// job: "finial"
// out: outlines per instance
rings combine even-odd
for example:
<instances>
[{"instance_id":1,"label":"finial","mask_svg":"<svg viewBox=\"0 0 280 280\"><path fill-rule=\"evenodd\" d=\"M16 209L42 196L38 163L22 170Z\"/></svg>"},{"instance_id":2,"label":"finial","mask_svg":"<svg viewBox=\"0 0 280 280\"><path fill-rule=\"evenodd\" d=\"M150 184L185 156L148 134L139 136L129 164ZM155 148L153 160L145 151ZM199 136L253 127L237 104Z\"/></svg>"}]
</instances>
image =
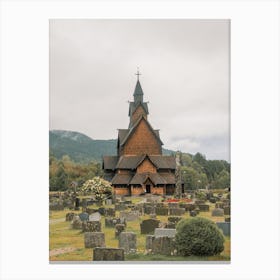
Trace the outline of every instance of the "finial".
<instances>
[{"instance_id":1,"label":"finial","mask_svg":"<svg viewBox=\"0 0 280 280\"><path fill-rule=\"evenodd\" d=\"M141 74L139 71L139 67L137 67L137 73L134 74L137 75L137 81L139 81L139 77Z\"/></svg>"}]
</instances>

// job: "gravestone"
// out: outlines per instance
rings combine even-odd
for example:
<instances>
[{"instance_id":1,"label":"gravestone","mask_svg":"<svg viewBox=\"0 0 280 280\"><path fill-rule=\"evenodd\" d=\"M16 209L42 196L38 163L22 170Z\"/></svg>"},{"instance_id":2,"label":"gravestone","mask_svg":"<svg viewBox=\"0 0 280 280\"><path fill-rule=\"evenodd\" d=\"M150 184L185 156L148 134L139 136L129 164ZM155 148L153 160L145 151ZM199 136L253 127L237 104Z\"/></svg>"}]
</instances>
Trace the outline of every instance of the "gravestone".
<instances>
[{"instance_id":1,"label":"gravestone","mask_svg":"<svg viewBox=\"0 0 280 280\"><path fill-rule=\"evenodd\" d=\"M82 222L84 221L88 221L89 217L89 214L86 212L82 212L84 213L79 214L79 216Z\"/></svg>"},{"instance_id":2,"label":"gravestone","mask_svg":"<svg viewBox=\"0 0 280 280\"><path fill-rule=\"evenodd\" d=\"M199 199L198 198L195 202L195 204L204 204L205 202L205 200Z\"/></svg>"},{"instance_id":3,"label":"gravestone","mask_svg":"<svg viewBox=\"0 0 280 280\"><path fill-rule=\"evenodd\" d=\"M170 208L169 210L169 214L173 216L181 216L185 214L185 209L183 208Z\"/></svg>"},{"instance_id":4,"label":"gravestone","mask_svg":"<svg viewBox=\"0 0 280 280\"><path fill-rule=\"evenodd\" d=\"M104 216L105 214L105 208L104 207L100 207L99 209L98 207L98 212L102 215Z\"/></svg>"},{"instance_id":5,"label":"gravestone","mask_svg":"<svg viewBox=\"0 0 280 280\"><path fill-rule=\"evenodd\" d=\"M126 225L126 222L124 218L105 218L105 227L107 227L114 228L116 224L122 224Z\"/></svg>"},{"instance_id":6,"label":"gravestone","mask_svg":"<svg viewBox=\"0 0 280 280\"><path fill-rule=\"evenodd\" d=\"M64 208L63 203L57 202L51 202L49 205L49 210L55 211L59 211L64 210Z\"/></svg>"},{"instance_id":7,"label":"gravestone","mask_svg":"<svg viewBox=\"0 0 280 280\"><path fill-rule=\"evenodd\" d=\"M82 229L82 222L79 216L74 216L74 217L71 223L73 229Z\"/></svg>"},{"instance_id":8,"label":"gravestone","mask_svg":"<svg viewBox=\"0 0 280 280\"><path fill-rule=\"evenodd\" d=\"M99 211L96 209L86 208L85 211L86 212L90 215L94 213L97 213Z\"/></svg>"},{"instance_id":9,"label":"gravestone","mask_svg":"<svg viewBox=\"0 0 280 280\"><path fill-rule=\"evenodd\" d=\"M174 254L175 249L174 242L174 238L171 238L167 236L161 236L155 237L157 236L152 236L147 239L146 237L146 248L150 246L151 246L151 249L147 249L154 254L167 255L169 256Z\"/></svg>"},{"instance_id":10,"label":"gravestone","mask_svg":"<svg viewBox=\"0 0 280 280\"><path fill-rule=\"evenodd\" d=\"M112 248L98 247L93 249L93 260L96 261L124 261L124 249L120 248Z\"/></svg>"},{"instance_id":11,"label":"gravestone","mask_svg":"<svg viewBox=\"0 0 280 280\"><path fill-rule=\"evenodd\" d=\"M72 221L75 215L75 213L71 212L72 213L67 213L66 216L66 221Z\"/></svg>"},{"instance_id":12,"label":"gravestone","mask_svg":"<svg viewBox=\"0 0 280 280\"><path fill-rule=\"evenodd\" d=\"M154 234L156 237L161 236L167 236L173 238L174 238L176 233L176 229L160 228L156 228Z\"/></svg>"},{"instance_id":13,"label":"gravestone","mask_svg":"<svg viewBox=\"0 0 280 280\"><path fill-rule=\"evenodd\" d=\"M125 253L135 253L136 251L136 234L132 232L121 232L119 236L119 248L123 248Z\"/></svg>"},{"instance_id":14,"label":"gravestone","mask_svg":"<svg viewBox=\"0 0 280 280\"><path fill-rule=\"evenodd\" d=\"M155 212L155 207L151 205L144 205L144 214L151 214Z\"/></svg>"},{"instance_id":15,"label":"gravestone","mask_svg":"<svg viewBox=\"0 0 280 280\"><path fill-rule=\"evenodd\" d=\"M146 250L149 252L153 251L152 250L153 239L156 237L153 235L146 235Z\"/></svg>"},{"instance_id":16,"label":"gravestone","mask_svg":"<svg viewBox=\"0 0 280 280\"><path fill-rule=\"evenodd\" d=\"M127 221L135 221L139 219L140 213L138 211L134 211L128 212L121 211L119 215L121 219L122 218L123 218Z\"/></svg>"},{"instance_id":17,"label":"gravestone","mask_svg":"<svg viewBox=\"0 0 280 280\"><path fill-rule=\"evenodd\" d=\"M224 203L220 202L218 202L215 204L215 208L223 208L224 207Z\"/></svg>"},{"instance_id":18,"label":"gravestone","mask_svg":"<svg viewBox=\"0 0 280 280\"><path fill-rule=\"evenodd\" d=\"M166 226L165 227L165 228L174 229L176 228L176 224L173 222L167 222Z\"/></svg>"},{"instance_id":19,"label":"gravestone","mask_svg":"<svg viewBox=\"0 0 280 280\"><path fill-rule=\"evenodd\" d=\"M87 199L82 199L81 206L84 208L88 207L87 206Z\"/></svg>"},{"instance_id":20,"label":"gravestone","mask_svg":"<svg viewBox=\"0 0 280 280\"><path fill-rule=\"evenodd\" d=\"M75 200L75 210L79 210L80 204L80 199L77 197Z\"/></svg>"},{"instance_id":21,"label":"gravestone","mask_svg":"<svg viewBox=\"0 0 280 280\"><path fill-rule=\"evenodd\" d=\"M83 222L82 223L82 231L85 232L101 232L101 222L99 221L85 221Z\"/></svg>"},{"instance_id":22,"label":"gravestone","mask_svg":"<svg viewBox=\"0 0 280 280\"><path fill-rule=\"evenodd\" d=\"M124 204L122 204L118 203L120 204L115 204L115 210L118 211L123 211L127 209L127 206Z\"/></svg>"},{"instance_id":23,"label":"gravestone","mask_svg":"<svg viewBox=\"0 0 280 280\"><path fill-rule=\"evenodd\" d=\"M104 213L105 216L114 217L115 217L116 210L113 208L105 208Z\"/></svg>"},{"instance_id":24,"label":"gravestone","mask_svg":"<svg viewBox=\"0 0 280 280\"><path fill-rule=\"evenodd\" d=\"M208 212L209 210L209 205L205 204L199 204L197 205L200 211L203 212Z\"/></svg>"},{"instance_id":25,"label":"gravestone","mask_svg":"<svg viewBox=\"0 0 280 280\"><path fill-rule=\"evenodd\" d=\"M230 222L231 220L231 218L229 217L225 217L225 222Z\"/></svg>"},{"instance_id":26,"label":"gravestone","mask_svg":"<svg viewBox=\"0 0 280 280\"><path fill-rule=\"evenodd\" d=\"M98 212L96 212L89 215L89 221L100 221L101 219L101 214Z\"/></svg>"},{"instance_id":27,"label":"gravestone","mask_svg":"<svg viewBox=\"0 0 280 280\"><path fill-rule=\"evenodd\" d=\"M167 216L168 214L168 208L160 207L156 207L155 210L156 215L160 215Z\"/></svg>"},{"instance_id":28,"label":"gravestone","mask_svg":"<svg viewBox=\"0 0 280 280\"><path fill-rule=\"evenodd\" d=\"M196 210L193 210L189 211L190 216L192 217L196 217L197 215L197 214Z\"/></svg>"},{"instance_id":29,"label":"gravestone","mask_svg":"<svg viewBox=\"0 0 280 280\"><path fill-rule=\"evenodd\" d=\"M112 199L106 199L105 201L105 205L112 205Z\"/></svg>"},{"instance_id":30,"label":"gravestone","mask_svg":"<svg viewBox=\"0 0 280 280\"><path fill-rule=\"evenodd\" d=\"M219 217L220 216L224 216L224 210L220 208L215 208L214 210L213 208L212 215L212 216Z\"/></svg>"},{"instance_id":31,"label":"gravestone","mask_svg":"<svg viewBox=\"0 0 280 280\"><path fill-rule=\"evenodd\" d=\"M172 202L168 203L168 208L179 208L179 203L177 202Z\"/></svg>"},{"instance_id":32,"label":"gravestone","mask_svg":"<svg viewBox=\"0 0 280 280\"><path fill-rule=\"evenodd\" d=\"M196 207L196 205L192 204L186 204L185 210L188 211L194 210Z\"/></svg>"},{"instance_id":33,"label":"gravestone","mask_svg":"<svg viewBox=\"0 0 280 280\"><path fill-rule=\"evenodd\" d=\"M181 203L183 202L179 203L179 207L182 208L186 209L187 205L187 203Z\"/></svg>"},{"instance_id":34,"label":"gravestone","mask_svg":"<svg viewBox=\"0 0 280 280\"><path fill-rule=\"evenodd\" d=\"M150 213L149 218L154 219L156 219L156 214L151 214Z\"/></svg>"},{"instance_id":35,"label":"gravestone","mask_svg":"<svg viewBox=\"0 0 280 280\"><path fill-rule=\"evenodd\" d=\"M216 222L216 224L218 227L219 228L222 230L224 235L226 236L230 236L230 222Z\"/></svg>"},{"instance_id":36,"label":"gravestone","mask_svg":"<svg viewBox=\"0 0 280 280\"><path fill-rule=\"evenodd\" d=\"M123 232L125 229L125 225L123 224L116 224L115 227L115 238L118 238L122 231Z\"/></svg>"},{"instance_id":37,"label":"gravestone","mask_svg":"<svg viewBox=\"0 0 280 280\"><path fill-rule=\"evenodd\" d=\"M177 224L181 219L182 221L182 217L175 216L171 216L169 217L168 218L168 222L171 222Z\"/></svg>"},{"instance_id":38,"label":"gravestone","mask_svg":"<svg viewBox=\"0 0 280 280\"><path fill-rule=\"evenodd\" d=\"M214 203L216 203L217 199L214 197L210 197L209 200L209 202Z\"/></svg>"},{"instance_id":39,"label":"gravestone","mask_svg":"<svg viewBox=\"0 0 280 280\"><path fill-rule=\"evenodd\" d=\"M102 232L85 232L84 236L84 240L85 248L86 248L105 247L105 234Z\"/></svg>"},{"instance_id":40,"label":"gravestone","mask_svg":"<svg viewBox=\"0 0 280 280\"><path fill-rule=\"evenodd\" d=\"M230 215L230 207L224 207L224 214L226 215Z\"/></svg>"},{"instance_id":41,"label":"gravestone","mask_svg":"<svg viewBox=\"0 0 280 280\"><path fill-rule=\"evenodd\" d=\"M159 226L160 221L156 219L146 219L148 220L143 220L140 224L141 234L149 234L154 233L155 228L158 228Z\"/></svg>"}]
</instances>

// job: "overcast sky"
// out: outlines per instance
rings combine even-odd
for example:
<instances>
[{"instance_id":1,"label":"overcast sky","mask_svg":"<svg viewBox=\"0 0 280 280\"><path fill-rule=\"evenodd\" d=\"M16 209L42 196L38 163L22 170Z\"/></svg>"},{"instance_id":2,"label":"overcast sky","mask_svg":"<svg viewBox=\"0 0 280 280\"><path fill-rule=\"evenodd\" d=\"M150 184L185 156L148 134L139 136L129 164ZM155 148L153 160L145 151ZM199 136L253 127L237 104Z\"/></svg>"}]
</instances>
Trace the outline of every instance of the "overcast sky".
<instances>
[{"instance_id":1,"label":"overcast sky","mask_svg":"<svg viewBox=\"0 0 280 280\"><path fill-rule=\"evenodd\" d=\"M117 138L117 128L127 128L129 122L127 101L132 100L136 81L135 74L139 66L141 74L140 80L144 94L144 100L149 102L149 120L154 129L158 129L165 148L192 153L201 152L209 159L224 159L229 161L230 118L229 69L229 20L50 20L50 129L72 130L83 133L94 139L110 139Z\"/></svg>"}]
</instances>

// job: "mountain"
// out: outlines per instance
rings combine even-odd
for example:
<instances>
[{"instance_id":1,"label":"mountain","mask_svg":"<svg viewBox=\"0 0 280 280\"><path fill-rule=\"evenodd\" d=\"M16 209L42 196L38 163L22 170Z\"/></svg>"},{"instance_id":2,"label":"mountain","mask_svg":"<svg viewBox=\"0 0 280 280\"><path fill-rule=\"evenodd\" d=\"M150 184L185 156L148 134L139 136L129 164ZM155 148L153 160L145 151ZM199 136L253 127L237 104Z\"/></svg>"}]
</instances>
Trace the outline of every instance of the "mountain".
<instances>
[{"instance_id":1,"label":"mountain","mask_svg":"<svg viewBox=\"0 0 280 280\"><path fill-rule=\"evenodd\" d=\"M103 140L95 140L91 138L84 134L78 132L61 130L50 130L49 133L49 145L50 153L59 159L64 155L68 155L71 159L77 162L81 162L85 163L93 161L101 162L103 155L117 155L117 139ZM171 154L175 152L171 150L163 149L163 154Z\"/></svg>"}]
</instances>

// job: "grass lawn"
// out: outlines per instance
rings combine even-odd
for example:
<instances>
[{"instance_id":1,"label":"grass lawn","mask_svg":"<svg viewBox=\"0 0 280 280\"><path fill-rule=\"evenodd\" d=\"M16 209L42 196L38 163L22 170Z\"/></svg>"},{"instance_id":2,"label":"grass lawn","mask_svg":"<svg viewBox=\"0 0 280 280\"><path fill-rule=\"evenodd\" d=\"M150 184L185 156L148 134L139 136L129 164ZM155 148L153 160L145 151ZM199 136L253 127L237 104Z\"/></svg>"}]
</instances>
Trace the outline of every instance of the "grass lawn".
<instances>
[{"instance_id":1,"label":"grass lawn","mask_svg":"<svg viewBox=\"0 0 280 280\"><path fill-rule=\"evenodd\" d=\"M66 213L71 212L79 213L82 211L73 211L65 210L63 211L51 211L49 218L50 219L49 230L49 239L50 261L91 261L93 256L93 249L88 249L84 248L84 235L80 230L72 229L70 222L66 222L65 219ZM137 233L137 254L126 255L126 260L133 261L230 261L230 238L226 236L225 245L224 243L225 249L219 256L205 257L193 257L195 256L187 257L172 256L152 255L145 255L145 251L146 235L140 234L140 230L139 221L127 222L126 231L131 231ZM118 241L115 237L115 228L105 228L105 219L102 215L101 225L102 223L102 230L105 234L105 239L106 247L118 247ZM220 221L224 221L224 217L212 217L211 212L215 205L210 204L210 212L202 212L197 216L208 218L215 222ZM156 217L165 223L167 220L167 216L158 216ZM182 217L188 219L190 218L188 212ZM141 220L149 218L146 214L145 216L141 216ZM60 250L60 254L56 254L56 250ZM133 201L133 203L138 202L138 201Z\"/></svg>"}]
</instances>

